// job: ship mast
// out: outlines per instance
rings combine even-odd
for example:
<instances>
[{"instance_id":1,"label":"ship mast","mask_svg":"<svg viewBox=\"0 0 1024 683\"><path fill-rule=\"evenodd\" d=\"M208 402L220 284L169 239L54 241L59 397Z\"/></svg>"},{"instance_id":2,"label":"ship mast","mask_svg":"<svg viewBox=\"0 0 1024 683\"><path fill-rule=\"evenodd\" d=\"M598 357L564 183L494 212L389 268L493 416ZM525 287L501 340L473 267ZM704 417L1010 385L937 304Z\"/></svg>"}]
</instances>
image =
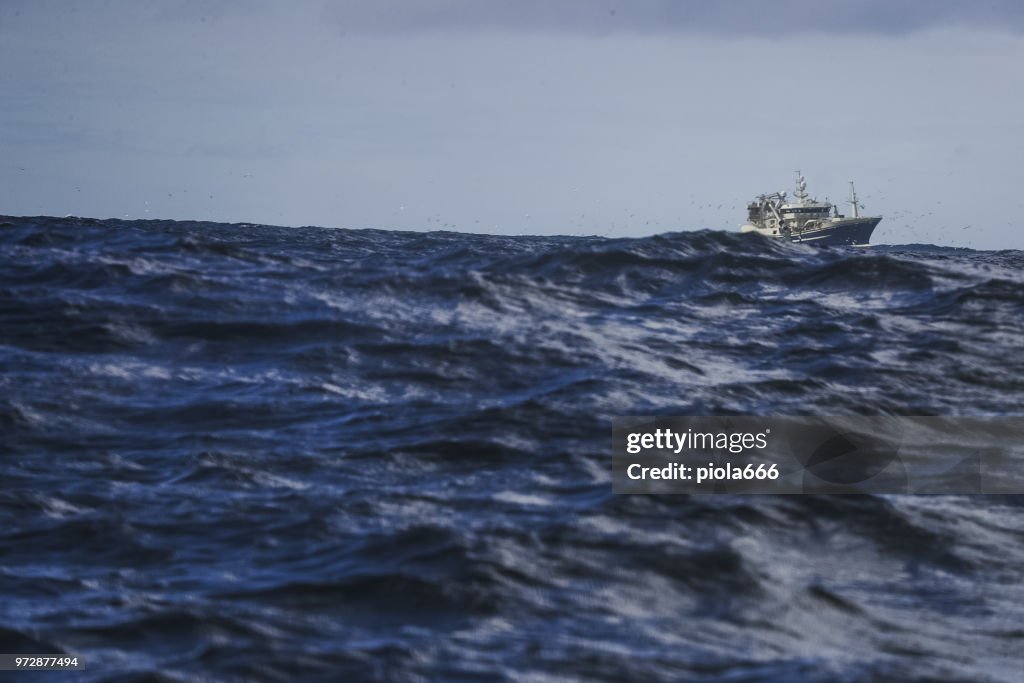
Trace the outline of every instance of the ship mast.
<instances>
[{"instance_id":1,"label":"ship mast","mask_svg":"<svg viewBox=\"0 0 1024 683\"><path fill-rule=\"evenodd\" d=\"M859 206L855 190L853 181L849 181L850 187L850 194L851 214L853 218L859 218Z\"/></svg>"},{"instance_id":2,"label":"ship mast","mask_svg":"<svg viewBox=\"0 0 1024 683\"><path fill-rule=\"evenodd\" d=\"M806 190L806 182L800 170L796 170L796 186L795 195L800 204L805 204L808 196Z\"/></svg>"}]
</instances>

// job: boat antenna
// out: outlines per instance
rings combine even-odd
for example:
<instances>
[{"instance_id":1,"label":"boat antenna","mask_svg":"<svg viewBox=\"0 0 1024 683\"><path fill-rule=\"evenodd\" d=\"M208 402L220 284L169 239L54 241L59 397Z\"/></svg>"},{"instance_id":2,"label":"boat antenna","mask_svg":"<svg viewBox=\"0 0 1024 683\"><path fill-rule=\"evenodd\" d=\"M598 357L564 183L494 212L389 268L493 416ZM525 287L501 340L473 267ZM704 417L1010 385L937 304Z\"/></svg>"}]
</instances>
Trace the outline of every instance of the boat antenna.
<instances>
[{"instance_id":1,"label":"boat antenna","mask_svg":"<svg viewBox=\"0 0 1024 683\"><path fill-rule=\"evenodd\" d=\"M849 181L850 187L850 194L851 214L853 218L859 217L859 205L857 197L855 190L853 181Z\"/></svg>"},{"instance_id":2,"label":"boat antenna","mask_svg":"<svg viewBox=\"0 0 1024 683\"><path fill-rule=\"evenodd\" d=\"M806 182L799 169L796 172L796 187L795 196L801 203L805 202L808 196L806 189Z\"/></svg>"}]
</instances>

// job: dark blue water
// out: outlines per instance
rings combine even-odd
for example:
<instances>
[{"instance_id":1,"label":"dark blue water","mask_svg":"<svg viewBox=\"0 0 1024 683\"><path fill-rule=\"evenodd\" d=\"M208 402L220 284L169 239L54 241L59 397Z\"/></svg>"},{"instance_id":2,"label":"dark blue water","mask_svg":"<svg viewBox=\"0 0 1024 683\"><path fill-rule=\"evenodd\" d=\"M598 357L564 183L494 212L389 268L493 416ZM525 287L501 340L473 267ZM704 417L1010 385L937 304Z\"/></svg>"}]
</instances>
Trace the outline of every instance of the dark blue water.
<instances>
[{"instance_id":1,"label":"dark blue water","mask_svg":"<svg viewBox=\"0 0 1024 683\"><path fill-rule=\"evenodd\" d=\"M916 246L818 250L727 233L679 233L641 239L512 237L66 218L1 218L0 243L0 652L77 652L90 662L82 680L158 680L611 681L1019 681L1024 660L1024 507L1013 497L614 497L610 491L610 418L618 414L1006 414L1024 406L1024 254Z\"/></svg>"}]
</instances>

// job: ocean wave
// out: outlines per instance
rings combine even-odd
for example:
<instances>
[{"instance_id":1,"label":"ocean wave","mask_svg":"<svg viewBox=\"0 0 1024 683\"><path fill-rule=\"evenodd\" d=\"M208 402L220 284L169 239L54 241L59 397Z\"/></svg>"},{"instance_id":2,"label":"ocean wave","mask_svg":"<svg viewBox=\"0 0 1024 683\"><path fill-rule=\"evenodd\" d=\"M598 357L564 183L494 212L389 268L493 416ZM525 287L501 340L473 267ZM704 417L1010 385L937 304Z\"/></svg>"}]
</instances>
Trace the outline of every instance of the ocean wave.
<instances>
[{"instance_id":1,"label":"ocean wave","mask_svg":"<svg viewBox=\"0 0 1024 683\"><path fill-rule=\"evenodd\" d=\"M186 222L0 217L0 478L0 588L4 595L0 651L81 653L90 663L81 680L223 679L468 680L1016 680L1021 597L1020 501L1011 497L675 497L611 495L609 457L610 417L631 414L1008 414L1024 403L1024 254L909 245L820 249L736 233L680 232L641 238L517 237Z\"/></svg>"}]
</instances>

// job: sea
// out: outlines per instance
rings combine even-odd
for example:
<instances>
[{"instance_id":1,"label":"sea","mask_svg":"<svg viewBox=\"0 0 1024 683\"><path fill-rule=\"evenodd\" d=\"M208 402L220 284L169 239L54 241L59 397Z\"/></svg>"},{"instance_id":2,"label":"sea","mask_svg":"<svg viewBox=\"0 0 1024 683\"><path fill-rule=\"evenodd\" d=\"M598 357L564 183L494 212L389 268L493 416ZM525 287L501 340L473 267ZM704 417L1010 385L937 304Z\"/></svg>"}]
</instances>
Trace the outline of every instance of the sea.
<instances>
[{"instance_id":1,"label":"sea","mask_svg":"<svg viewBox=\"0 0 1024 683\"><path fill-rule=\"evenodd\" d=\"M1008 415L1024 406L1024 253L911 245L817 248L726 232L684 231L639 238L507 236L190 222L0 217L0 653L74 653L86 668L58 673L8 673L12 680L139 681L566 681L1019 682L1024 672L1024 498L1009 496L613 495L611 483L611 420L618 415Z\"/></svg>"}]
</instances>

